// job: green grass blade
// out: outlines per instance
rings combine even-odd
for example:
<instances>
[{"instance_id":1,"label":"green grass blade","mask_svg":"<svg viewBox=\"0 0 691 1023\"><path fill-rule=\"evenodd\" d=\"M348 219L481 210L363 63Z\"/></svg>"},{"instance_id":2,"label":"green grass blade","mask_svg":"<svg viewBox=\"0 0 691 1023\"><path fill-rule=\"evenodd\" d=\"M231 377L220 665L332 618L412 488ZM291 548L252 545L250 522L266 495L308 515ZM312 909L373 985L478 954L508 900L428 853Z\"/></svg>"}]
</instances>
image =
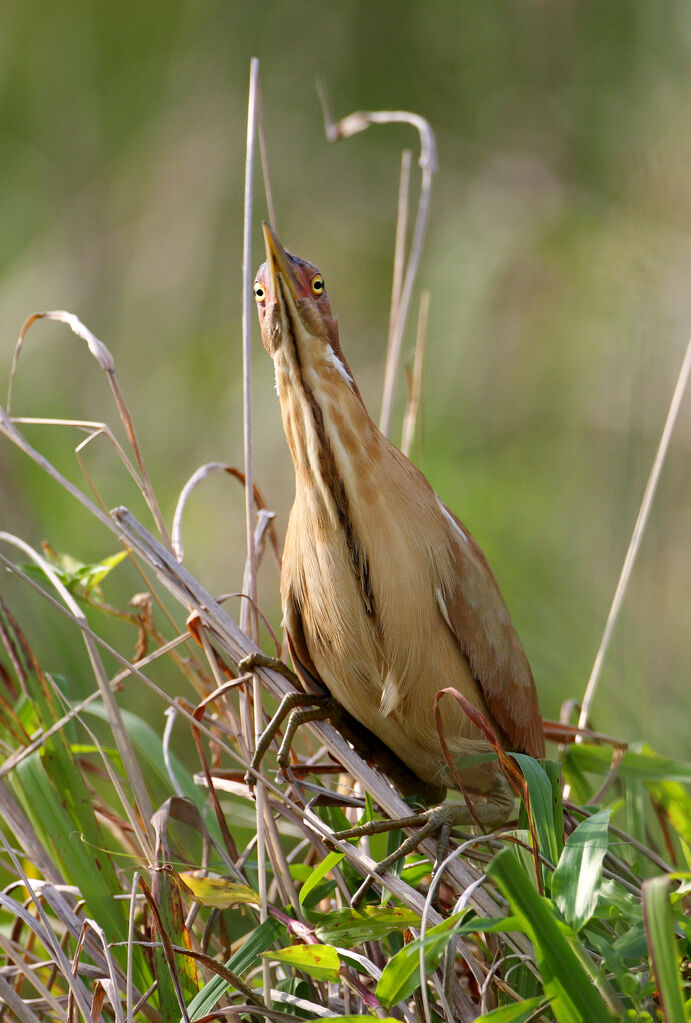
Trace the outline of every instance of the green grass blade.
<instances>
[{"instance_id":1,"label":"green grass blade","mask_svg":"<svg viewBox=\"0 0 691 1023\"><path fill-rule=\"evenodd\" d=\"M564 919L577 933L596 911L602 876L602 866L608 845L608 831L610 810L603 810L581 822L568 838L552 879L552 898Z\"/></svg>"},{"instance_id":2,"label":"green grass blade","mask_svg":"<svg viewBox=\"0 0 691 1023\"><path fill-rule=\"evenodd\" d=\"M316 927L315 933L320 942L350 948L361 944L366 941L380 941L393 931L420 926L420 916L411 910L401 907L365 906L361 912L346 908L332 911L324 915Z\"/></svg>"},{"instance_id":3,"label":"green grass blade","mask_svg":"<svg viewBox=\"0 0 691 1023\"><path fill-rule=\"evenodd\" d=\"M376 989L377 998L385 1005L394 1005L410 996L415 989L420 986L420 939L416 939L405 946L386 964ZM433 970L436 966L453 934L457 924L466 914L461 913L451 917L427 931L423 940L426 970Z\"/></svg>"},{"instance_id":4,"label":"green grass blade","mask_svg":"<svg viewBox=\"0 0 691 1023\"><path fill-rule=\"evenodd\" d=\"M643 886L643 909L645 928L650 956L666 1023L685 1023L684 999L674 934L675 925L669 897L670 877L664 875L645 882Z\"/></svg>"},{"instance_id":5,"label":"green grass blade","mask_svg":"<svg viewBox=\"0 0 691 1023\"><path fill-rule=\"evenodd\" d=\"M552 905L538 894L516 859L508 849L500 851L486 871L497 883L509 901L512 911L522 924L533 943L542 976L545 994L552 999L551 1009L559 1023L611 1023L612 1015L583 966L579 955L556 918Z\"/></svg>"},{"instance_id":6,"label":"green grass blade","mask_svg":"<svg viewBox=\"0 0 691 1023\"><path fill-rule=\"evenodd\" d=\"M285 931L284 926L274 919L270 918L254 929L243 944L226 963L227 968L237 975L241 975L257 962L262 952L269 948ZM229 983L223 977L216 975L209 981L188 1005L188 1014L191 1021L197 1020L211 1013L216 1004L229 988Z\"/></svg>"},{"instance_id":7,"label":"green grass blade","mask_svg":"<svg viewBox=\"0 0 691 1023\"><path fill-rule=\"evenodd\" d=\"M331 945L302 944L288 947L278 951L263 952L262 956L279 962L291 968L306 973L315 979L334 982L338 982L341 962L338 952Z\"/></svg>"},{"instance_id":8,"label":"green grass blade","mask_svg":"<svg viewBox=\"0 0 691 1023\"><path fill-rule=\"evenodd\" d=\"M313 889L320 883L327 873L339 864L344 857L343 853L331 851L324 859L312 872L310 876L300 889L299 898L301 905Z\"/></svg>"},{"instance_id":9,"label":"green grass blade","mask_svg":"<svg viewBox=\"0 0 691 1023\"><path fill-rule=\"evenodd\" d=\"M563 826L561 820L561 795L559 786L553 783L554 771L551 777L539 762L524 754L512 753L511 757L516 760L528 784L531 810L538 839L540 853L553 865L557 863L563 842ZM549 883L548 871L543 871L543 880ZM559 777L558 764L556 776ZM558 819L559 825L555 826Z\"/></svg>"},{"instance_id":10,"label":"green grass blade","mask_svg":"<svg viewBox=\"0 0 691 1023\"><path fill-rule=\"evenodd\" d=\"M533 997L507 1006L503 1006L486 1013L481 1017L493 1023L524 1023L541 1007L546 1007L547 1003L543 997Z\"/></svg>"}]
</instances>

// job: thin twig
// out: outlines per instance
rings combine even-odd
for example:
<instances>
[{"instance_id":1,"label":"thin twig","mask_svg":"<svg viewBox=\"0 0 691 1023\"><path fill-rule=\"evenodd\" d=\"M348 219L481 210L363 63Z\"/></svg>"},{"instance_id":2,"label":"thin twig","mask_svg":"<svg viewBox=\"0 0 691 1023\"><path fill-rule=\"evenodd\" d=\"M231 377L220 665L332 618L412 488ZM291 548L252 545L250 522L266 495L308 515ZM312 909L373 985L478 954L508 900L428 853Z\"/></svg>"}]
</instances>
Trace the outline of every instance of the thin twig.
<instances>
[{"instance_id":1,"label":"thin twig","mask_svg":"<svg viewBox=\"0 0 691 1023\"><path fill-rule=\"evenodd\" d=\"M427 336L427 329L430 292L426 290L421 295L417 334L413 368L410 380L408 401L405 413L402 432L401 451L409 457L414 437L418 412L420 407L422 390L422 383Z\"/></svg>"},{"instance_id":2,"label":"thin twig","mask_svg":"<svg viewBox=\"0 0 691 1023\"><path fill-rule=\"evenodd\" d=\"M252 303L252 217L257 95L259 79L259 60L252 57L250 68L247 126L243 229L243 286L242 309L243 363L243 423L247 559L242 589L250 599L242 602L240 626L255 644L258 638L257 606L257 568L255 538L255 507L253 483L251 396L252 341L250 316ZM267 920L266 843L265 819L266 809L266 792L260 779L256 787L257 853L258 883L260 902L260 922ZM252 681L254 744L255 748L263 729L262 690L258 677L254 675ZM268 992L271 987L270 964L265 959L262 964L264 991ZM249 727L247 694L243 691L241 707L246 712L242 714L243 724ZM250 749L252 744L249 730L246 737Z\"/></svg>"},{"instance_id":3,"label":"thin twig","mask_svg":"<svg viewBox=\"0 0 691 1023\"><path fill-rule=\"evenodd\" d=\"M602 666L621 607L635 561L643 537L665 459L691 369L691 339L688 344L674 390L665 424L655 457L613 599L601 641L585 691L578 723L581 728L586 727L591 706L600 677Z\"/></svg>"},{"instance_id":4,"label":"thin twig","mask_svg":"<svg viewBox=\"0 0 691 1023\"><path fill-rule=\"evenodd\" d=\"M392 355L395 327L399 312L405 262L406 242L408 223L410 172L412 151L406 148L401 155L401 169L400 173L396 228L394 248L394 262L392 280L392 288L389 321L387 349L385 366L387 368ZM380 420L380 429L382 425Z\"/></svg>"}]
</instances>

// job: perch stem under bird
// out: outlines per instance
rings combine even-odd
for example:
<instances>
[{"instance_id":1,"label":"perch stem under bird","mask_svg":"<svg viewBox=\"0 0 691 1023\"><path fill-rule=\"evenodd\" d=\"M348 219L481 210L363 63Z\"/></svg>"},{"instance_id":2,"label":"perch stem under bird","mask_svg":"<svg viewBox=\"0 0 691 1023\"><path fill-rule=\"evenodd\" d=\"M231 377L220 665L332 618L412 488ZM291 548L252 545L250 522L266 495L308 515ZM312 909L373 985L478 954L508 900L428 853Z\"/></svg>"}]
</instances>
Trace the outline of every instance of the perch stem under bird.
<instances>
[{"instance_id":1,"label":"perch stem under bird","mask_svg":"<svg viewBox=\"0 0 691 1023\"><path fill-rule=\"evenodd\" d=\"M502 748L544 757L544 737L537 695L530 667L489 565L474 538L439 498L423 475L379 430L368 414L343 352L322 274L314 265L286 251L269 225L263 223L266 257L254 284L263 344L273 359L284 430L294 465L296 492L286 534L281 576L281 600L290 653L300 682L307 694L333 697L350 718L371 733L378 748L389 749L421 787L452 787L455 782L442 750L434 719L435 693L450 686L458 690L490 724ZM426 829L440 825L447 838L450 827L479 821L484 827L497 827L511 815L514 799L496 761L477 756L493 752L487 738L452 700L445 709L444 735L473 808L456 801L414 818Z\"/></svg>"}]
</instances>

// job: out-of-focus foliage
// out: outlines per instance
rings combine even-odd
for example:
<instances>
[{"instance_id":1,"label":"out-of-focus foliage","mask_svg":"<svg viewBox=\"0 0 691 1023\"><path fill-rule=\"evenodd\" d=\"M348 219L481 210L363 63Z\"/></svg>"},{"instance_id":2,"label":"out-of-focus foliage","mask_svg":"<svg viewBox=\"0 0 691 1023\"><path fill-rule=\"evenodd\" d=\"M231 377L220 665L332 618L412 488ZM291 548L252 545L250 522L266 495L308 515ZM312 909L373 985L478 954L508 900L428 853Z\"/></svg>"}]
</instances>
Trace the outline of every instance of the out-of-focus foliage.
<instances>
[{"instance_id":1,"label":"out-of-focus foliage","mask_svg":"<svg viewBox=\"0 0 691 1023\"><path fill-rule=\"evenodd\" d=\"M169 517L183 480L204 460L241 461L240 306L241 209L249 58L260 57L268 148L281 238L322 268L341 323L343 345L370 409L377 411L386 334L400 148L418 142L405 126L376 129L333 147L325 142L314 82L321 75L337 117L356 109L406 108L427 116L437 134L440 162L420 283L431 290L429 345L417 462L482 543L495 569L531 658L547 716L555 716L562 698L581 695L599 639L691 324L691 142L690 9L684 0L532 3L525 1L347 4L188 2L4 4L0 44L0 380L6 381L18 327L34 309L67 308L77 313L113 350L158 494ZM689 412L682 418L595 706L596 724L674 755L688 755L685 665L689 500L684 471L689 445ZM109 396L99 371L58 324L41 324L22 355L13 413L103 419ZM91 563L104 555L90 521L79 523L65 495L3 445L0 449L0 525ZM212 590L238 591L244 559L242 493L210 481L190 504L184 529L188 563ZM257 343L254 377L256 477L283 530L292 495L292 470L282 437L270 362ZM70 675L73 637L16 583L2 580L7 599L34 611L42 636L21 616L46 666ZM112 458L104 443L85 456L108 505L140 502L108 484ZM41 434L42 450L71 472L77 439L63 430ZM278 619L274 578L260 580L262 606Z\"/></svg>"}]
</instances>

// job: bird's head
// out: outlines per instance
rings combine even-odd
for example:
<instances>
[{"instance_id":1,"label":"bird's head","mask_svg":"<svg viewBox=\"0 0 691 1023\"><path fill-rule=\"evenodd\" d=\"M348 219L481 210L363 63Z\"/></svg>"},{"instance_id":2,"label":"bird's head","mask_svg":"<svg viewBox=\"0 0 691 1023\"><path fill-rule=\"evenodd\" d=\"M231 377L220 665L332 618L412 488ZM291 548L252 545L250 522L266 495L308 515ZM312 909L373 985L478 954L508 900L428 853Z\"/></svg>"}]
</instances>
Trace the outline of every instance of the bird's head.
<instances>
[{"instance_id":1,"label":"bird's head","mask_svg":"<svg viewBox=\"0 0 691 1023\"><path fill-rule=\"evenodd\" d=\"M263 228L267 258L258 270L254 283L254 295L256 299L263 344L272 358L290 338L301 348L306 344L327 345L338 351L337 321L332 312L323 277L316 266L286 251L270 226L264 221Z\"/></svg>"}]
</instances>

